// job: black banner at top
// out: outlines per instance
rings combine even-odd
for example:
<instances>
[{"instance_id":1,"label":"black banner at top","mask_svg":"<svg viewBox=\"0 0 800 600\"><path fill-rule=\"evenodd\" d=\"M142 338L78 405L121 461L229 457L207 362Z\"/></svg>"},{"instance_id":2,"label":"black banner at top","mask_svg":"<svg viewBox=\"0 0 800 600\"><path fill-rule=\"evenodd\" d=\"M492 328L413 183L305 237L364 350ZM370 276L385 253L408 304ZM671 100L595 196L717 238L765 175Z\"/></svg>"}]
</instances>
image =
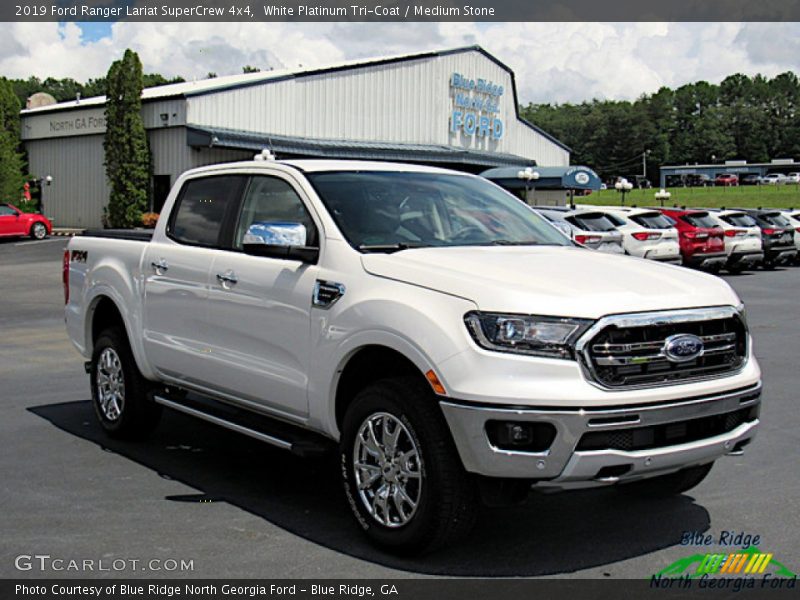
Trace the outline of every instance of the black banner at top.
<instances>
[{"instance_id":1,"label":"black banner at top","mask_svg":"<svg viewBox=\"0 0 800 600\"><path fill-rule=\"evenodd\" d=\"M435 21L611 22L616 21L683 21L687 22L800 21L800 0L466 0L38 0L10 0L0 5L0 21L119 21L172 22L197 21L242 22L294 21L301 22L362 21L408 22Z\"/></svg>"}]
</instances>

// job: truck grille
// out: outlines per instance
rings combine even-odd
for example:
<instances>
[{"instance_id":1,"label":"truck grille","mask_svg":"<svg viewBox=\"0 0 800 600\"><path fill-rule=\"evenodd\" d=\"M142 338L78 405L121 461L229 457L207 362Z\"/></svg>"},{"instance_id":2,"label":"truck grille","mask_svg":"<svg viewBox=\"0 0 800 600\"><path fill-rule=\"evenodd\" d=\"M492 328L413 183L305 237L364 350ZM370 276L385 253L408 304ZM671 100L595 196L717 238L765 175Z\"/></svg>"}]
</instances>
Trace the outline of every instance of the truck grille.
<instances>
[{"instance_id":1,"label":"truck grille","mask_svg":"<svg viewBox=\"0 0 800 600\"><path fill-rule=\"evenodd\" d=\"M582 356L590 376L604 387L615 388L662 385L707 377L718 376L738 370L743 366L747 353L747 332L744 322L735 310L709 309L688 313L687 320L681 320L680 315L655 316L648 318L608 318L608 324L595 333L584 346ZM691 360L677 361L668 357L666 352L668 340L680 334L691 334L703 342L703 352Z\"/></svg>"}]
</instances>

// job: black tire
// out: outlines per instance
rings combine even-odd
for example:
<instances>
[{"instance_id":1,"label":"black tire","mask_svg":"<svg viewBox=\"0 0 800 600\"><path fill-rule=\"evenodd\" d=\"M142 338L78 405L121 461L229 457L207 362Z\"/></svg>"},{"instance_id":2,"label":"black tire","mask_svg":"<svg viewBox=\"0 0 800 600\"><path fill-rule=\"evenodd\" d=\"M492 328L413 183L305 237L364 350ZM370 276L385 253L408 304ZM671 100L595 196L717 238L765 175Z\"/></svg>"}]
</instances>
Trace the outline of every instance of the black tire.
<instances>
[{"instance_id":1,"label":"black tire","mask_svg":"<svg viewBox=\"0 0 800 600\"><path fill-rule=\"evenodd\" d=\"M373 543L394 553L405 554L428 552L465 536L473 528L478 506L475 482L464 470L448 428L434 395L425 381L409 377L382 380L367 387L356 396L345 414L340 445L341 466L347 500L358 523ZM399 520L391 528L374 517L367 506L369 495L378 496L371 490L359 491L354 464L357 456L356 439L361 428L378 414L387 414L399 421L406 429L401 435L416 445L420 459L416 465L419 475L420 487L415 490L412 482L403 483L403 491L417 499L416 507L405 523ZM388 485L387 494L395 488L382 475L374 486ZM379 512L372 501L373 511Z\"/></svg>"},{"instance_id":2,"label":"black tire","mask_svg":"<svg viewBox=\"0 0 800 600\"><path fill-rule=\"evenodd\" d=\"M726 269L728 273L734 275L738 275L742 273L744 269L742 266L733 266L731 267L727 267Z\"/></svg>"},{"instance_id":3,"label":"black tire","mask_svg":"<svg viewBox=\"0 0 800 600\"><path fill-rule=\"evenodd\" d=\"M677 472L626 484L620 484L616 486L619 491L628 494L648 498L667 497L683 493L697 486L704 480L711 470L714 463L712 462L707 464L683 469Z\"/></svg>"},{"instance_id":4,"label":"black tire","mask_svg":"<svg viewBox=\"0 0 800 600\"><path fill-rule=\"evenodd\" d=\"M111 437L121 439L144 439L152 433L159 421L163 408L152 399L149 383L140 373L136 364L126 335L123 329L115 327L104 330L99 336L94 346L91 363L90 380L92 399L96 415L105 432ZM108 398L100 388L108 389L113 385L115 390L122 393L104 403L102 398ZM109 359L116 366L109 369L107 361ZM113 372L116 376L115 380L108 376ZM97 377L101 378L99 386ZM121 372L121 377L115 374ZM114 403L118 409L113 409Z\"/></svg>"},{"instance_id":5,"label":"black tire","mask_svg":"<svg viewBox=\"0 0 800 600\"><path fill-rule=\"evenodd\" d=\"M47 226L40 222L35 222L30 229L29 234L32 239L39 240L44 240L47 236Z\"/></svg>"}]
</instances>

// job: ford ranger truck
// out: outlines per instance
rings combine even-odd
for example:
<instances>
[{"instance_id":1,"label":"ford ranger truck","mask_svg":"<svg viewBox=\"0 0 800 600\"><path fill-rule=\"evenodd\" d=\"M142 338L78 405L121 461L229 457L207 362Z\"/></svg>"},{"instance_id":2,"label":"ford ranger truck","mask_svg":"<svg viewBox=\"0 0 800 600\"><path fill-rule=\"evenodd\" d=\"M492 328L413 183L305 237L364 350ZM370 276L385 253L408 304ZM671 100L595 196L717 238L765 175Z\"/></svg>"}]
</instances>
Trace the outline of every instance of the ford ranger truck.
<instances>
[{"instance_id":1,"label":"ford ranger truck","mask_svg":"<svg viewBox=\"0 0 800 600\"><path fill-rule=\"evenodd\" d=\"M371 162L254 160L195 169L178 178L154 231L103 231L72 238L65 252L63 268L67 333L87 362L94 408L101 427L113 438L142 438L153 430L165 406L305 456L337 449L344 491L357 524L374 543L397 552L423 552L457 539L472 528L479 502L502 505L524 500L529 490L613 486L623 493L657 496L679 494L701 483L719 457L741 453L759 428L760 376L741 301L728 284L715 276L632 257L606 255L577 246L524 202L480 177L436 168Z\"/></svg>"}]
</instances>

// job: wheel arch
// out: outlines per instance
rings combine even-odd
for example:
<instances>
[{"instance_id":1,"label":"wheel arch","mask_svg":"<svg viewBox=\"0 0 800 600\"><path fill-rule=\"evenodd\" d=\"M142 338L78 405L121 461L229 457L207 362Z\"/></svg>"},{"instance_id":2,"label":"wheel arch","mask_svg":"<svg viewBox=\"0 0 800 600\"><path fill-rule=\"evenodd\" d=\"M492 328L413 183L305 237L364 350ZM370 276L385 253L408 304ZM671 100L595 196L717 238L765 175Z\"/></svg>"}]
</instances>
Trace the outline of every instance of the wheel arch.
<instances>
[{"instance_id":1,"label":"wheel arch","mask_svg":"<svg viewBox=\"0 0 800 600\"><path fill-rule=\"evenodd\" d=\"M392 377L411 376L416 377L430 385L427 381L423 367L396 348L380 343L370 343L355 348L345 356L337 370L338 376L335 383L334 402L334 414L336 427L340 430L346 411L356 394L365 387L379 380Z\"/></svg>"}]
</instances>

